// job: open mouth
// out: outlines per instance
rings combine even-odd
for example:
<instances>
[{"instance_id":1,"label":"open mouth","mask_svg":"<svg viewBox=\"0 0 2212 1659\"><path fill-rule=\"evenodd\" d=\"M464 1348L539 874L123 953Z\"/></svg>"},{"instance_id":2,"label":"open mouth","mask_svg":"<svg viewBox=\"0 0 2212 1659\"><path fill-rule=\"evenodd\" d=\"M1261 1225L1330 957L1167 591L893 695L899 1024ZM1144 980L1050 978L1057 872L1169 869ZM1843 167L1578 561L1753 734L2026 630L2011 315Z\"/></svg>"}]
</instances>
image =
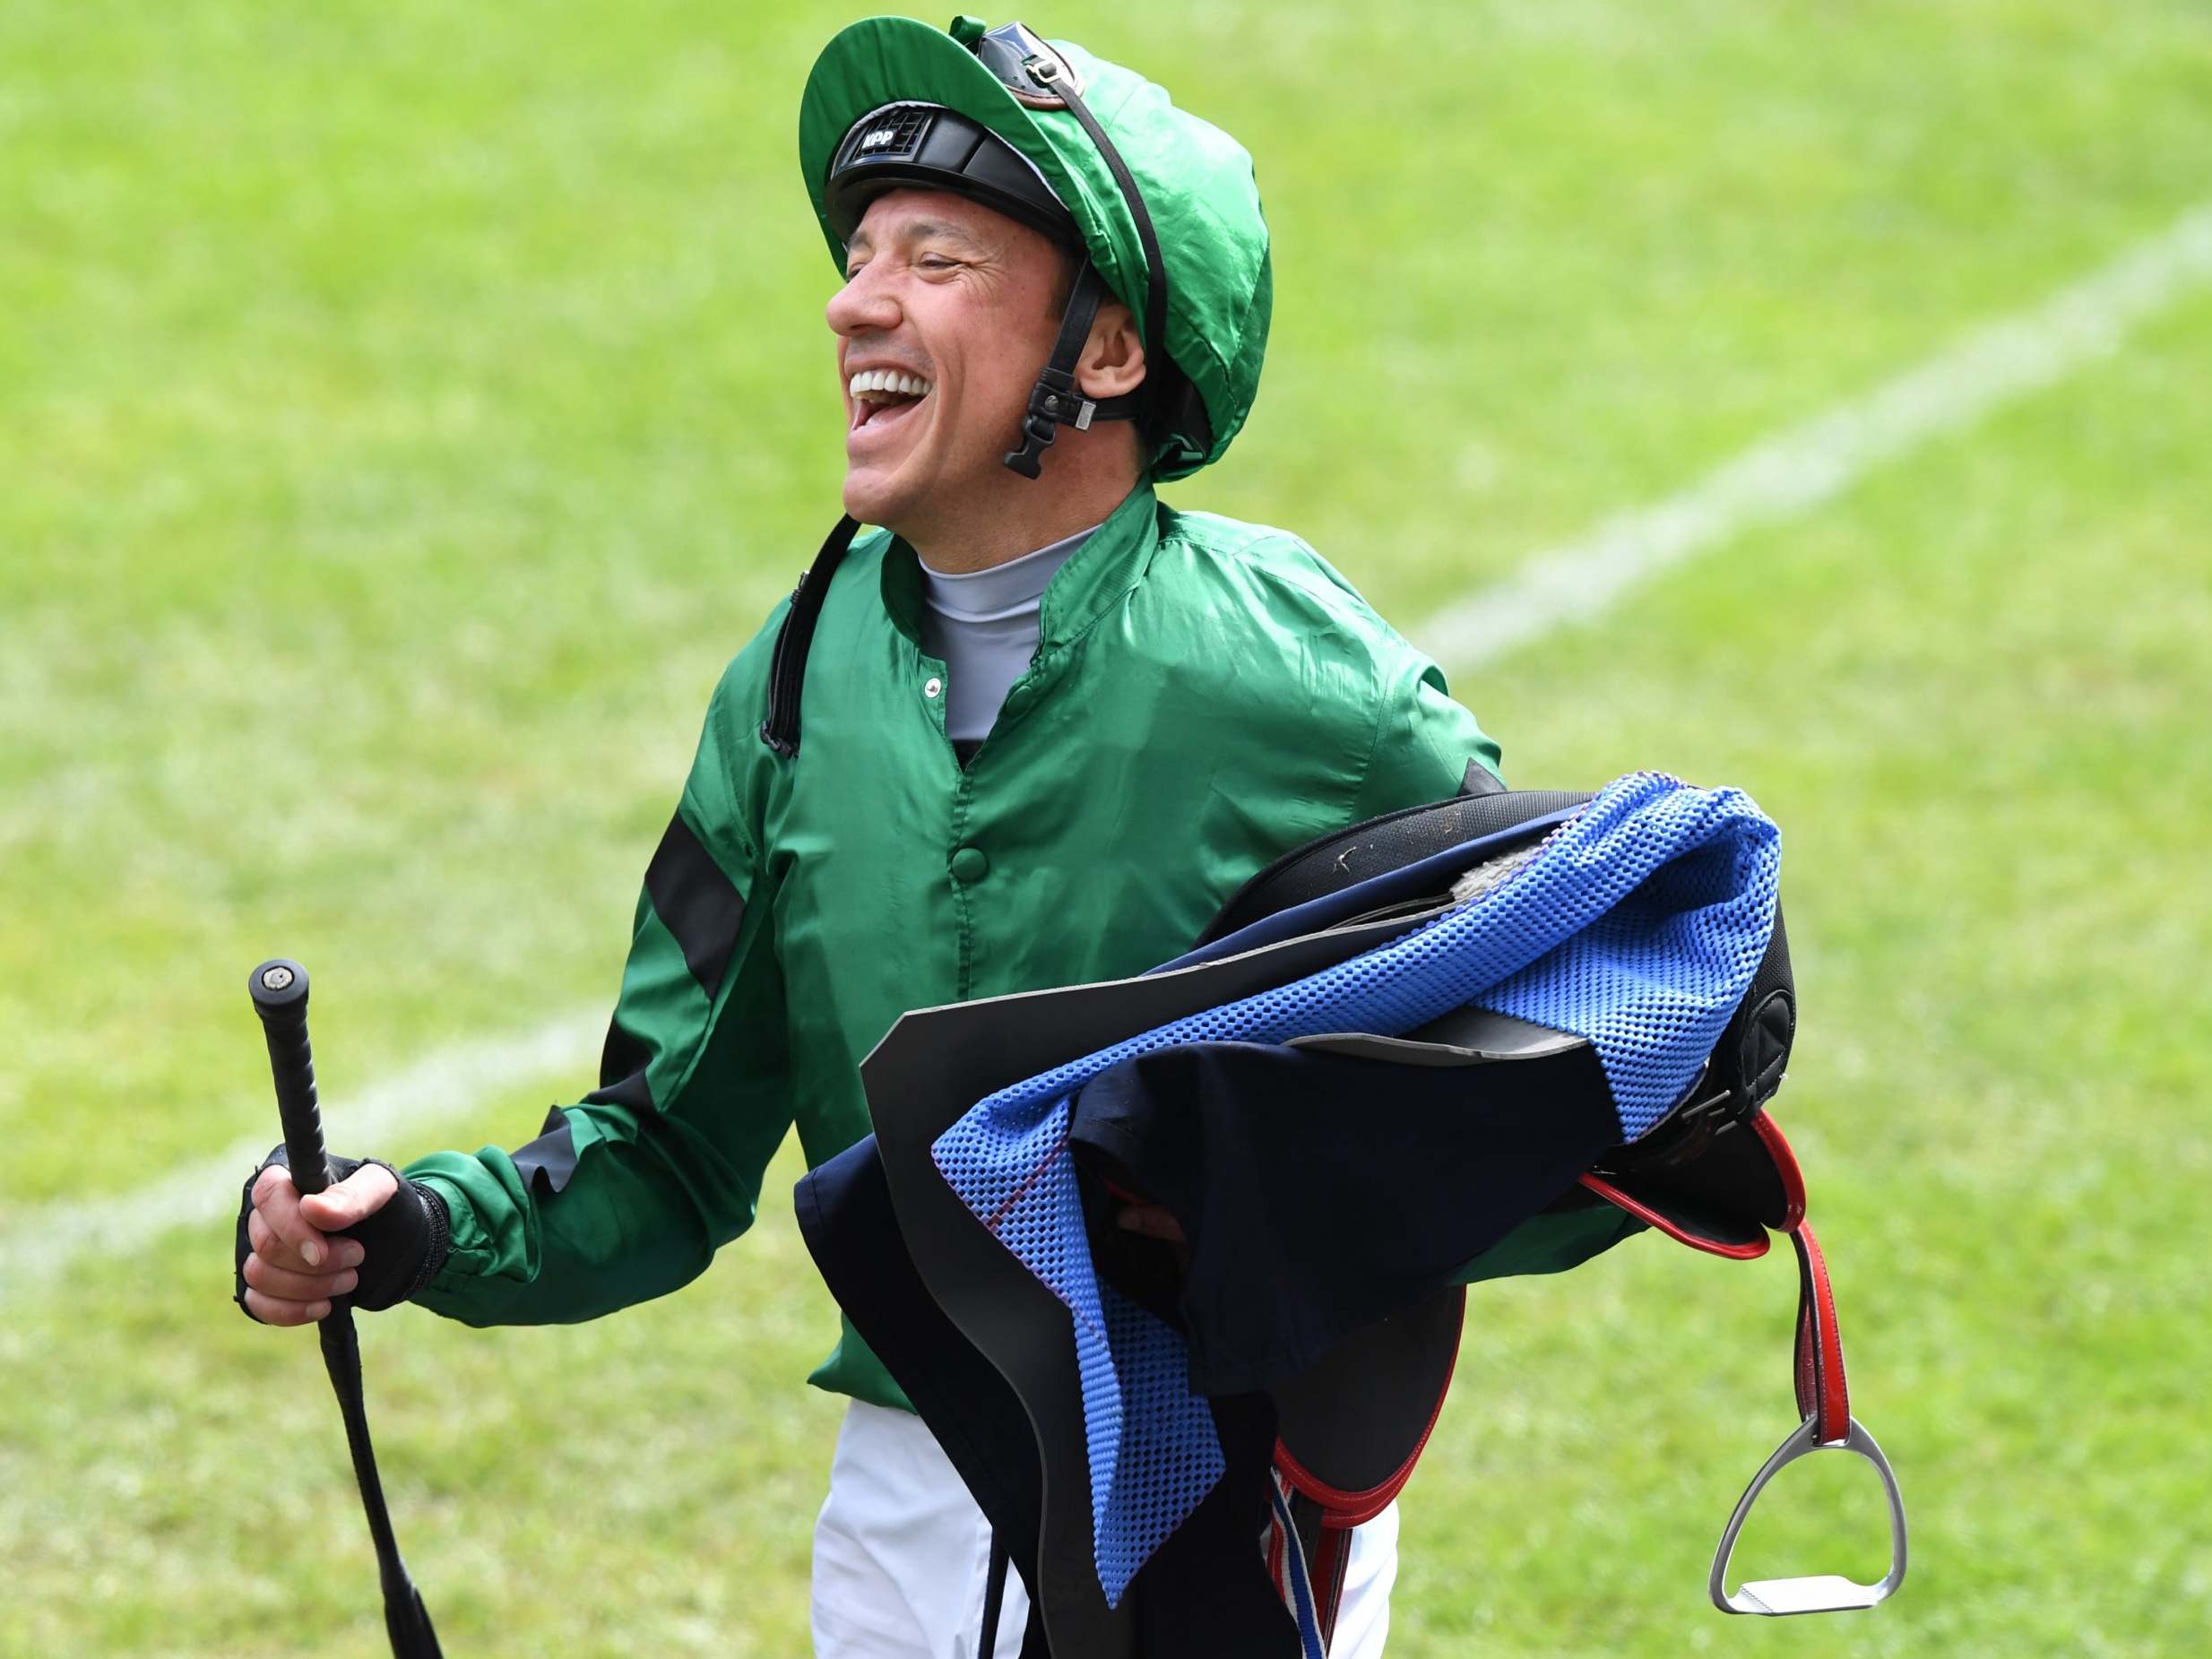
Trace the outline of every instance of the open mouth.
<instances>
[{"instance_id":1,"label":"open mouth","mask_svg":"<svg viewBox=\"0 0 2212 1659\"><path fill-rule=\"evenodd\" d=\"M923 401L932 392L931 383L920 376L895 370L866 370L851 376L847 386L852 408L851 429L857 431L863 428L886 428L899 423L912 408Z\"/></svg>"}]
</instances>

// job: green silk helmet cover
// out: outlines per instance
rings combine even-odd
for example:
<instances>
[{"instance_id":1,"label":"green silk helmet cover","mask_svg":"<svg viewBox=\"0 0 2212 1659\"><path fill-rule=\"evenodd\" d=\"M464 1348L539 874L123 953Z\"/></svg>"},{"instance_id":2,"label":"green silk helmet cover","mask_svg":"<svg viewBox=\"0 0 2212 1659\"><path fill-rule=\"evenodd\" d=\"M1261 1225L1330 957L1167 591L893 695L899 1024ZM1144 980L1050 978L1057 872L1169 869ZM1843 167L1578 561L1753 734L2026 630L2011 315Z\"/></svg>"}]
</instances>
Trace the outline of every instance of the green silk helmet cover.
<instances>
[{"instance_id":1,"label":"green silk helmet cover","mask_svg":"<svg viewBox=\"0 0 2212 1659\"><path fill-rule=\"evenodd\" d=\"M1162 435L1152 461L1155 482L1182 478L1220 457L1242 426L1256 394L1271 315L1272 281L1268 239L1249 153L1222 130L1175 107L1165 90L1069 42L1052 39L1138 186L1162 252L1170 289L1164 351L1196 387L1212 426L1210 441L1174 430ZM833 38L815 64L801 99L799 159L809 198L842 275L846 254L825 212L825 189L838 145L856 121L887 104L904 101L940 104L981 123L1032 160L1073 214L1099 272L1143 327L1148 277L1138 230L1106 161L1072 113L1024 106L967 47L985 27L963 17L946 34L910 18L882 16L857 22Z\"/></svg>"}]
</instances>

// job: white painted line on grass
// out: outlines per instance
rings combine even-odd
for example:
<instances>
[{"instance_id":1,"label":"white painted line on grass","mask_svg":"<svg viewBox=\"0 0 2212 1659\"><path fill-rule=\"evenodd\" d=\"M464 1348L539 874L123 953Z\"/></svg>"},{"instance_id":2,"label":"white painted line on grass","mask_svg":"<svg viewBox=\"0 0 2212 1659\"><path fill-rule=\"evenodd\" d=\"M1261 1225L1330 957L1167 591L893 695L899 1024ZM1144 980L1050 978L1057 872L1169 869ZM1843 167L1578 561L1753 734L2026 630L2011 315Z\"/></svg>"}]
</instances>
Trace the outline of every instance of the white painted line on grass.
<instances>
[{"instance_id":1,"label":"white painted line on grass","mask_svg":"<svg viewBox=\"0 0 2212 1659\"><path fill-rule=\"evenodd\" d=\"M576 1076L593 1066L607 1027L607 1010L575 1010L529 1030L495 1039L452 1043L362 1091L324 1104L338 1131L337 1152L381 1152L419 1130L450 1121L497 1091L516 1089L534 1077ZM13 1217L0 1242L0 1299L56 1275L85 1252L113 1257L134 1254L171 1227L234 1217L241 1183L279 1138L272 1106L265 1129L127 1193L83 1198L50 1200Z\"/></svg>"},{"instance_id":2,"label":"white painted line on grass","mask_svg":"<svg viewBox=\"0 0 2212 1659\"><path fill-rule=\"evenodd\" d=\"M2008 402L2053 384L2117 348L2130 331L2212 281L2212 205L2208 203L2037 307L1989 324L1861 398L1846 402L1756 445L1681 492L1604 522L1585 539L1534 556L1516 575L1447 606L1411 635L1446 668L1462 670L1485 663L1563 626L1594 619L1653 576L1750 531L1802 516L1851 488L1870 471L1948 434L1962 430Z\"/></svg>"},{"instance_id":3,"label":"white painted line on grass","mask_svg":"<svg viewBox=\"0 0 2212 1659\"><path fill-rule=\"evenodd\" d=\"M1413 636L1447 667L1465 670L1567 625L1597 617L1651 576L1752 528L1803 515L1849 488L1869 471L1938 436L1963 428L2008 402L2052 384L2117 347L2129 331L2212 279L2212 205L2204 206L2039 307L1990 325L1880 387L1760 444L1683 492L1603 523L1587 539L1536 556L1515 576L1435 615ZM127 1255L173 1226L232 1216L234 1189L276 1137L255 1136L128 1194L76 1201L56 1200L13 1218L0 1242L0 1297L58 1273L83 1252ZM606 1025L604 1010L572 1013L514 1036L451 1046L342 1103L343 1142L371 1150L465 1111L484 1095L536 1076L576 1075L592 1057Z\"/></svg>"}]
</instances>

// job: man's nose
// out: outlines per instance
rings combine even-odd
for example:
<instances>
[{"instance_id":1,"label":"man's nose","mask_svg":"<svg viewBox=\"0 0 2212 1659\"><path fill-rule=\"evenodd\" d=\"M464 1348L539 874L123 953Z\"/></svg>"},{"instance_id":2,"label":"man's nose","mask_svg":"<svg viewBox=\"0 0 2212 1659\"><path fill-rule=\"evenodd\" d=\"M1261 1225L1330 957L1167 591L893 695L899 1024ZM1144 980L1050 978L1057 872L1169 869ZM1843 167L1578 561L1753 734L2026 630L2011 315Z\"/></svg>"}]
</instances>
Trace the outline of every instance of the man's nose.
<instances>
[{"instance_id":1,"label":"man's nose","mask_svg":"<svg viewBox=\"0 0 2212 1659\"><path fill-rule=\"evenodd\" d=\"M887 331L897 326L903 315L886 284L873 279L865 268L843 284L830 299L825 310L826 322L834 333L846 338L865 331Z\"/></svg>"}]
</instances>

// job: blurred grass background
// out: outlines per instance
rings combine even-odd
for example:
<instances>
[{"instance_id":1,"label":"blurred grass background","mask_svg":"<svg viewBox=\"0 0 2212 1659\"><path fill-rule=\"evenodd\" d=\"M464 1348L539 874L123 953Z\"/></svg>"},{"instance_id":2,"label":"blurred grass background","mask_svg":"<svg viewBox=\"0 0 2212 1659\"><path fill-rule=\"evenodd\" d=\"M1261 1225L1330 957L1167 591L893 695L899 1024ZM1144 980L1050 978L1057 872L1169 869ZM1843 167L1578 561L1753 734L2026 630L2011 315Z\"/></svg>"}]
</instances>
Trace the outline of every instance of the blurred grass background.
<instances>
[{"instance_id":1,"label":"blurred grass background","mask_svg":"<svg viewBox=\"0 0 2212 1659\"><path fill-rule=\"evenodd\" d=\"M16 3L0 17L0 1244L55 1229L270 1122L265 1070L238 981L278 949L314 964L325 1109L344 1147L348 1094L451 1042L506 1035L614 993L635 886L684 772L710 687L836 514L838 398L820 308L834 281L794 169L795 104L813 54L853 10L804 6ZM1721 1619L1702 1598L1707 1555L1741 1483L1785 1429L1790 1274L1638 1242L1569 1277L1482 1288L1449 1410L1407 1499L1393 1654L2193 1653L2212 1620L2202 1377L2212 790L2212 293L2199 290L2076 377L1922 450L1804 522L1745 536L1585 626L1454 678L1523 783L1587 787L1633 765L1746 786L1784 825L1804 1035L1781 1104L1838 1278L1857 1407L1898 1466L1916 1529L1911 1583L1876 1613L1785 1624ZM1253 149L1276 242L1277 319L1262 400L1228 461L1170 498L1296 529L1408 630L1447 602L2070 281L2212 195L2212 15L2200 4L1130 4L1032 11L1025 21L1144 69ZM802 1653L808 1539L840 1403L799 1386L834 1318L788 1221L788 1150L760 1226L686 1293L588 1327L477 1334L406 1310L367 1324L373 1412L402 1542L453 1653ZM229 1307L227 1227L84 1247L68 1275L0 1282L0 1654L374 1655L384 1638L341 1436L310 1343L253 1328ZM1876 1493L1827 1459L1784 1478L1738 1557L1750 1574L1881 1568ZM435 1135L381 1153L523 1140L587 1069L457 1093Z\"/></svg>"}]
</instances>

